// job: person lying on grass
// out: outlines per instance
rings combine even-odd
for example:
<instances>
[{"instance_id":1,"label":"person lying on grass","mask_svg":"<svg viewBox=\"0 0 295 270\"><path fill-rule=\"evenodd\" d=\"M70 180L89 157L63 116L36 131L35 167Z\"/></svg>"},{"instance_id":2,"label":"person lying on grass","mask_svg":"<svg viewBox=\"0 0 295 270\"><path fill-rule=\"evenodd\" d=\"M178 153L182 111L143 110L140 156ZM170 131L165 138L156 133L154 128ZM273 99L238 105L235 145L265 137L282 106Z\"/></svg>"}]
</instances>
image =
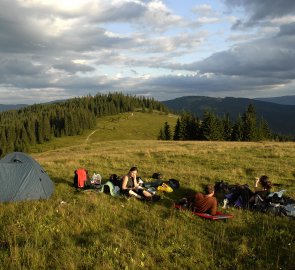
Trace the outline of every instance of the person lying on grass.
<instances>
[{"instance_id":1,"label":"person lying on grass","mask_svg":"<svg viewBox=\"0 0 295 270\"><path fill-rule=\"evenodd\" d=\"M152 194L142 188L139 184L137 180L137 175L138 171L137 167L131 167L128 173L129 174L124 175L122 179L122 193L129 196L133 196L139 199L144 199L151 200L152 198Z\"/></svg>"},{"instance_id":2,"label":"person lying on grass","mask_svg":"<svg viewBox=\"0 0 295 270\"><path fill-rule=\"evenodd\" d=\"M223 208L227 208L228 205L233 206L235 206L243 208L248 208L252 209L257 200L258 196L263 200L267 198L267 197L270 193L272 187L272 183L267 175L263 175L260 177L255 178L255 183L254 188L255 192L252 192L248 186L249 185L237 185L230 194L226 195L226 199L224 200L224 204Z\"/></svg>"},{"instance_id":3,"label":"person lying on grass","mask_svg":"<svg viewBox=\"0 0 295 270\"><path fill-rule=\"evenodd\" d=\"M204 190L205 192L205 194L198 192L196 193L192 199L192 207L193 211L201 213L208 213L212 215L215 215L217 211L217 201L215 197L214 196L214 186L212 185L206 185Z\"/></svg>"}]
</instances>

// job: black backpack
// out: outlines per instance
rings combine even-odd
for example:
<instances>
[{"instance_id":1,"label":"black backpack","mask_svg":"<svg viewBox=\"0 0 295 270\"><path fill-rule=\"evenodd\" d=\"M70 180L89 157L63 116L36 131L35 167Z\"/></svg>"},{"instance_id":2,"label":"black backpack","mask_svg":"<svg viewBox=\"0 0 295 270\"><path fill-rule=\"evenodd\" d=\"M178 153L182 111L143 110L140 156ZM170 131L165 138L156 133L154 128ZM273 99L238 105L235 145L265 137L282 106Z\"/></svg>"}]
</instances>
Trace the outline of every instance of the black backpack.
<instances>
[{"instance_id":1,"label":"black backpack","mask_svg":"<svg viewBox=\"0 0 295 270\"><path fill-rule=\"evenodd\" d=\"M153 172L152 178L154 179L161 180L163 177L161 173L159 172L155 172L154 174Z\"/></svg>"},{"instance_id":2,"label":"black backpack","mask_svg":"<svg viewBox=\"0 0 295 270\"><path fill-rule=\"evenodd\" d=\"M167 182L167 183L170 187L174 189L178 189L180 186L180 184L178 180L174 179L169 179Z\"/></svg>"},{"instance_id":3,"label":"black backpack","mask_svg":"<svg viewBox=\"0 0 295 270\"><path fill-rule=\"evenodd\" d=\"M119 176L115 174L111 174L109 180L111 182L115 185L113 186L119 186L121 188L122 183L121 178L120 176L119 178Z\"/></svg>"}]
</instances>

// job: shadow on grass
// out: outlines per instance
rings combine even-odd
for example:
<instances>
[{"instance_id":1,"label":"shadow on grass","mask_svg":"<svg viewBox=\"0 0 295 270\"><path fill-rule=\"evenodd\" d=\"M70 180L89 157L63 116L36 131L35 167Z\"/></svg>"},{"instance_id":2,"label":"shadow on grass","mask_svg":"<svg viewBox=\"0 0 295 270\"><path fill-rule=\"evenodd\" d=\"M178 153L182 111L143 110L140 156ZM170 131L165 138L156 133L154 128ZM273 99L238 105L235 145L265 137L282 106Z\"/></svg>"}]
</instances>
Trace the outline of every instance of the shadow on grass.
<instances>
[{"instance_id":1,"label":"shadow on grass","mask_svg":"<svg viewBox=\"0 0 295 270\"><path fill-rule=\"evenodd\" d=\"M196 191L190 188L185 187L181 187L177 189L172 190L174 191L170 193L162 192L157 192L157 194L161 196L161 200L158 201L157 204L170 208L174 205L174 203L179 201L181 198L186 197L186 198L191 197L196 193Z\"/></svg>"},{"instance_id":2,"label":"shadow on grass","mask_svg":"<svg viewBox=\"0 0 295 270\"><path fill-rule=\"evenodd\" d=\"M63 178L55 177L51 177L51 180L56 184L65 184L71 187L73 187L73 182L70 181Z\"/></svg>"},{"instance_id":3,"label":"shadow on grass","mask_svg":"<svg viewBox=\"0 0 295 270\"><path fill-rule=\"evenodd\" d=\"M84 232L77 234L73 235L73 238L76 244L76 245L81 246L92 246L96 240L96 239L100 237L100 233L92 231L84 231Z\"/></svg>"}]
</instances>

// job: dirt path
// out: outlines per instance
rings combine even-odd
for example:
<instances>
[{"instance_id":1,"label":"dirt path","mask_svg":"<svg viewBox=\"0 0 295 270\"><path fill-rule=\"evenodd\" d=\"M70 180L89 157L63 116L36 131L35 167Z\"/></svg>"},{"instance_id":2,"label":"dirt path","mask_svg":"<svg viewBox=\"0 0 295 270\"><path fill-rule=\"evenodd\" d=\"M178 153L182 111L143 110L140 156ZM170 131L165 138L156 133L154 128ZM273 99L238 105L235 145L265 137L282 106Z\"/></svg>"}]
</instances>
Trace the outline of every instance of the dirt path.
<instances>
[{"instance_id":1,"label":"dirt path","mask_svg":"<svg viewBox=\"0 0 295 270\"><path fill-rule=\"evenodd\" d=\"M85 143L87 143L89 139L98 129L95 130L89 134L85 140Z\"/></svg>"},{"instance_id":2,"label":"dirt path","mask_svg":"<svg viewBox=\"0 0 295 270\"><path fill-rule=\"evenodd\" d=\"M94 133L100 129L102 128L99 128L95 130L89 134L85 140L85 143L87 143L90 138ZM133 117L134 115L132 112L131 114L126 117L128 118L125 118L119 117L117 121L120 122L118 121L127 120L130 118L128 117ZM105 126L104 128L106 129Z\"/></svg>"}]
</instances>

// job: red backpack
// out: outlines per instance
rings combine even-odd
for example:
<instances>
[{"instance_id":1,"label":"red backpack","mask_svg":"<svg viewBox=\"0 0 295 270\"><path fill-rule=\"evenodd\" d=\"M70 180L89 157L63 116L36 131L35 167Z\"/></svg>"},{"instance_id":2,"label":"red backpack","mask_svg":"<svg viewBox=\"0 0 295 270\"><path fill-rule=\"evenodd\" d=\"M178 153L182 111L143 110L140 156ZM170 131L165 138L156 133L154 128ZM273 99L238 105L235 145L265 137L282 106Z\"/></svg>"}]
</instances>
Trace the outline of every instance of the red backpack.
<instances>
[{"instance_id":1,"label":"red backpack","mask_svg":"<svg viewBox=\"0 0 295 270\"><path fill-rule=\"evenodd\" d=\"M77 188L84 188L85 184L86 180L87 182L87 177L88 173L86 169L82 168L75 170L74 181L74 186Z\"/></svg>"}]
</instances>

